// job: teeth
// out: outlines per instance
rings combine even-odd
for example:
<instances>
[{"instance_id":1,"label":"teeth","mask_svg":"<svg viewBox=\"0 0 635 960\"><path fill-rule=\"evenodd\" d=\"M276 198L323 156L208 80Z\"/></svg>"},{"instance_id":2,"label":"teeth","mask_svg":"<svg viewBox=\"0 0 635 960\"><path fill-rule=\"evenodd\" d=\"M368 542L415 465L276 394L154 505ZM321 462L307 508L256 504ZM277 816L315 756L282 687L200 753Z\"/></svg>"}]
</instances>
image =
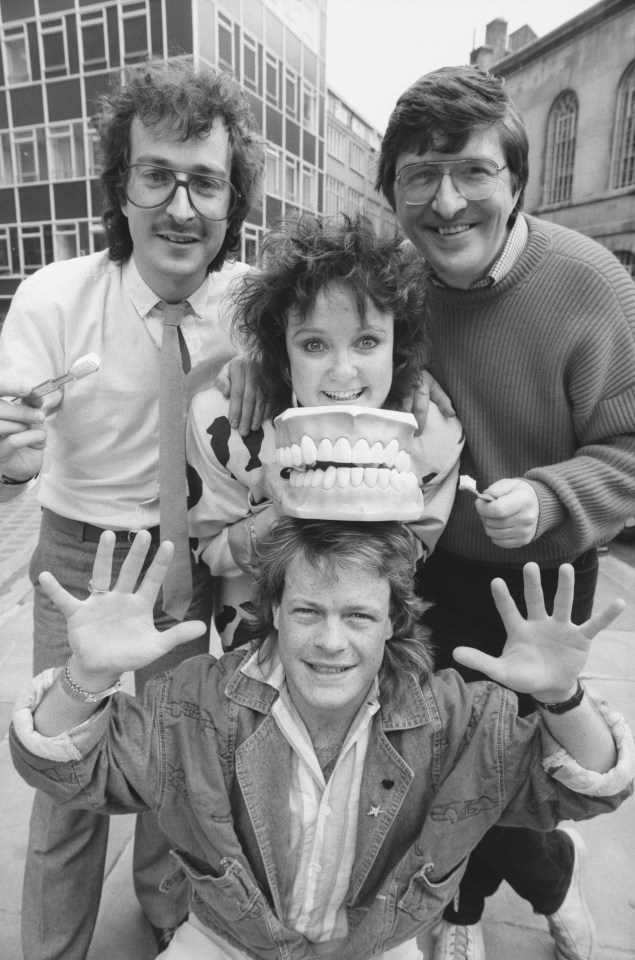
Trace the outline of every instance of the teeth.
<instances>
[{"instance_id":1,"label":"teeth","mask_svg":"<svg viewBox=\"0 0 635 960\"><path fill-rule=\"evenodd\" d=\"M367 440L362 438L356 441L352 449L352 454L351 459L353 463L359 464L370 463L370 446Z\"/></svg>"},{"instance_id":2,"label":"teeth","mask_svg":"<svg viewBox=\"0 0 635 960\"><path fill-rule=\"evenodd\" d=\"M402 491L402 482L399 474L397 470L391 468L390 473L390 486L397 491Z\"/></svg>"},{"instance_id":3,"label":"teeth","mask_svg":"<svg viewBox=\"0 0 635 960\"><path fill-rule=\"evenodd\" d=\"M346 671L347 667L326 667L314 665L311 665L311 669L318 673L325 674L338 674Z\"/></svg>"},{"instance_id":4,"label":"teeth","mask_svg":"<svg viewBox=\"0 0 635 960\"><path fill-rule=\"evenodd\" d=\"M331 489L335 485L337 473L336 469L333 465L329 465L324 473L324 477L323 484L324 489Z\"/></svg>"},{"instance_id":5,"label":"teeth","mask_svg":"<svg viewBox=\"0 0 635 960\"><path fill-rule=\"evenodd\" d=\"M342 488L342 489L350 485L351 475L350 467L336 467L336 479L338 487Z\"/></svg>"},{"instance_id":6,"label":"teeth","mask_svg":"<svg viewBox=\"0 0 635 960\"><path fill-rule=\"evenodd\" d=\"M372 446L370 450L370 463L380 464L384 462L384 449L382 444L377 440Z\"/></svg>"},{"instance_id":7,"label":"teeth","mask_svg":"<svg viewBox=\"0 0 635 960\"><path fill-rule=\"evenodd\" d=\"M303 465L303 461L301 449L298 444L292 444L291 449L291 455L292 465L298 467Z\"/></svg>"},{"instance_id":8,"label":"teeth","mask_svg":"<svg viewBox=\"0 0 635 960\"><path fill-rule=\"evenodd\" d=\"M388 489L390 481L390 471L386 469L378 469L378 484L379 488L384 490Z\"/></svg>"},{"instance_id":9,"label":"teeth","mask_svg":"<svg viewBox=\"0 0 635 960\"><path fill-rule=\"evenodd\" d=\"M395 464L396 469L402 472L406 473L410 471L411 467L411 463L410 456L407 452L402 450L399 453L396 459Z\"/></svg>"},{"instance_id":10,"label":"teeth","mask_svg":"<svg viewBox=\"0 0 635 960\"><path fill-rule=\"evenodd\" d=\"M363 390L360 388L355 390L341 391L324 391L324 394L330 399L338 401L346 401L359 398Z\"/></svg>"},{"instance_id":11,"label":"teeth","mask_svg":"<svg viewBox=\"0 0 635 960\"><path fill-rule=\"evenodd\" d=\"M317 449L313 439L306 435L303 435L301 439L300 447L304 463L309 464L314 463L317 458Z\"/></svg>"},{"instance_id":12,"label":"teeth","mask_svg":"<svg viewBox=\"0 0 635 960\"><path fill-rule=\"evenodd\" d=\"M332 452L331 459L336 462L345 463L352 463L352 454L350 442L347 438L340 438L335 441Z\"/></svg>"},{"instance_id":13,"label":"teeth","mask_svg":"<svg viewBox=\"0 0 635 960\"><path fill-rule=\"evenodd\" d=\"M311 471L306 475L310 477L310 483L312 488L322 487L323 483L324 471L320 470Z\"/></svg>"},{"instance_id":14,"label":"teeth","mask_svg":"<svg viewBox=\"0 0 635 960\"><path fill-rule=\"evenodd\" d=\"M317 449L317 454L316 459L322 461L332 461L332 444L329 438L323 438L321 441Z\"/></svg>"},{"instance_id":15,"label":"teeth","mask_svg":"<svg viewBox=\"0 0 635 960\"><path fill-rule=\"evenodd\" d=\"M396 459L399 452L399 444L397 439L393 438L384 449L384 458L383 462L388 466L391 467L395 465Z\"/></svg>"},{"instance_id":16,"label":"teeth","mask_svg":"<svg viewBox=\"0 0 635 960\"><path fill-rule=\"evenodd\" d=\"M364 468L360 466L356 466L351 468L350 473L350 477L352 487L358 487L362 485L364 478Z\"/></svg>"},{"instance_id":17,"label":"teeth","mask_svg":"<svg viewBox=\"0 0 635 960\"><path fill-rule=\"evenodd\" d=\"M365 469L365 481L367 486L373 488L377 485L378 479L378 468L374 467L369 467Z\"/></svg>"}]
</instances>

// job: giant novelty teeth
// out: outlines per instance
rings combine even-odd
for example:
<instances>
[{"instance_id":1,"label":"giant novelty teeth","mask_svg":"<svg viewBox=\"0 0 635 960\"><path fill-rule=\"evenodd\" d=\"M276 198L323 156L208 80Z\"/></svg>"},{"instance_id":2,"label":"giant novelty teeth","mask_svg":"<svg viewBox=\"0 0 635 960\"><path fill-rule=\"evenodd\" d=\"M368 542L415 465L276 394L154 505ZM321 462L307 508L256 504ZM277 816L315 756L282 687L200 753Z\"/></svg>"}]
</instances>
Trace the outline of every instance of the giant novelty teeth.
<instances>
[{"instance_id":1,"label":"giant novelty teeth","mask_svg":"<svg viewBox=\"0 0 635 960\"><path fill-rule=\"evenodd\" d=\"M281 468L290 472L282 493L282 508L288 515L305 518L378 521L383 520L411 521L420 518L423 510L423 500L416 476L412 472L408 449L417 423L411 414L352 406L345 409L325 406L284 411L276 420L276 459Z\"/></svg>"}]
</instances>

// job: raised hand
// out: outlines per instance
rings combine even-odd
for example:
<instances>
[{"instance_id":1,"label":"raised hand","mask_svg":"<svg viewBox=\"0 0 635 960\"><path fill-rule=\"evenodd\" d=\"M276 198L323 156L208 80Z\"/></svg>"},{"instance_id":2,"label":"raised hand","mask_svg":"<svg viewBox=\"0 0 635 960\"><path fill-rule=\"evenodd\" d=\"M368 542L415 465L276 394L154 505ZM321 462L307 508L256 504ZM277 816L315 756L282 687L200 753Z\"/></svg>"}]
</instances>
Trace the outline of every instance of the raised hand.
<instances>
[{"instance_id":1,"label":"raised hand","mask_svg":"<svg viewBox=\"0 0 635 960\"><path fill-rule=\"evenodd\" d=\"M578 677L585 665L593 638L624 610L624 601L616 600L581 626L573 624L570 619L574 590L574 570L570 564L560 566L558 586L554 601L553 615L548 615L545 607L538 564L530 563L524 566L524 590L528 616L524 620L515 604L504 581L498 578L492 582L492 594L507 632L507 640L501 656L495 658L468 647L457 647L453 655L457 662L483 673L499 683L516 691L529 694L542 702L560 702L568 699L575 691Z\"/></svg>"},{"instance_id":2,"label":"raised hand","mask_svg":"<svg viewBox=\"0 0 635 960\"><path fill-rule=\"evenodd\" d=\"M71 595L47 572L40 574L40 583L50 598L67 618L69 642L73 651L72 670L73 679L81 686L93 690L105 689L125 671L136 670L146 666L178 645L202 635L206 628L202 621L187 621L162 632L156 630L153 620L153 607L173 554L173 545L166 540L161 544L151 565L135 593L134 589L152 540L146 530L138 533L125 560L114 588L110 590L115 535L109 530L101 536L94 563L91 596L82 601Z\"/></svg>"}]
</instances>

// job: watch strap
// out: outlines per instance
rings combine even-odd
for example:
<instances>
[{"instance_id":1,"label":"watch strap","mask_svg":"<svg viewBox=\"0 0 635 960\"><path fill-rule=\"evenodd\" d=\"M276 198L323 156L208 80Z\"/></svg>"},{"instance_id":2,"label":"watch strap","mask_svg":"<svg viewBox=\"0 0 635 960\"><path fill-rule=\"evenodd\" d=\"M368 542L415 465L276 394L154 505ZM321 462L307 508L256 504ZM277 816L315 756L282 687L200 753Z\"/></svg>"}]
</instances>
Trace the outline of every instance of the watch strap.
<instances>
[{"instance_id":1,"label":"watch strap","mask_svg":"<svg viewBox=\"0 0 635 960\"><path fill-rule=\"evenodd\" d=\"M86 690L74 681L70 673L70 658L66 663L61 679L62 688L68 697L76 701L87 704L98 702L112 695L121 689L122 683L120 679L110 687L102 691L95 692Z\"/></svg>"},{"instance_id":2,"label":"watch strap","mask_svg":"<svg viewBox=\"0 0 635 960\"><path fill-rule=\"evenodd\" d=\"M537 706L550 713L558 715L563 714L577 707L581 702L584 696L585 691L581 684L580 680L578 679L576 691L572 697L565 701L553 703L545 703L533 698Z\"/></svg>"}]
</instances>

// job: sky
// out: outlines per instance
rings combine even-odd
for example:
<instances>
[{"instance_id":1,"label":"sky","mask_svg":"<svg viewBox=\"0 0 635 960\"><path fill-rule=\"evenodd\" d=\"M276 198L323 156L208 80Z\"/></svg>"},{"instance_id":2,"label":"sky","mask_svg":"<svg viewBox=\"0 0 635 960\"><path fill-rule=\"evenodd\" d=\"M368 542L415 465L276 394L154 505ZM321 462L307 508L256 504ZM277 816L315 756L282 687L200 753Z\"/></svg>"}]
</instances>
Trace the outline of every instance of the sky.
<instances>
[{"instance_id":1,"label":"sky","mask_svg":"<svg viewBox=\"0 0 635 960\"><path fill-rule=\"evenodd\" d=\"M501 16L508 21L508 34L527 24L540 37L595 4L590 0L327 0L327 84L369 123L383 133L388 117L400 94L421 75L442 66L469 63L470 51L485 42L485 24Z\"/></svg>"}]
</instances>

